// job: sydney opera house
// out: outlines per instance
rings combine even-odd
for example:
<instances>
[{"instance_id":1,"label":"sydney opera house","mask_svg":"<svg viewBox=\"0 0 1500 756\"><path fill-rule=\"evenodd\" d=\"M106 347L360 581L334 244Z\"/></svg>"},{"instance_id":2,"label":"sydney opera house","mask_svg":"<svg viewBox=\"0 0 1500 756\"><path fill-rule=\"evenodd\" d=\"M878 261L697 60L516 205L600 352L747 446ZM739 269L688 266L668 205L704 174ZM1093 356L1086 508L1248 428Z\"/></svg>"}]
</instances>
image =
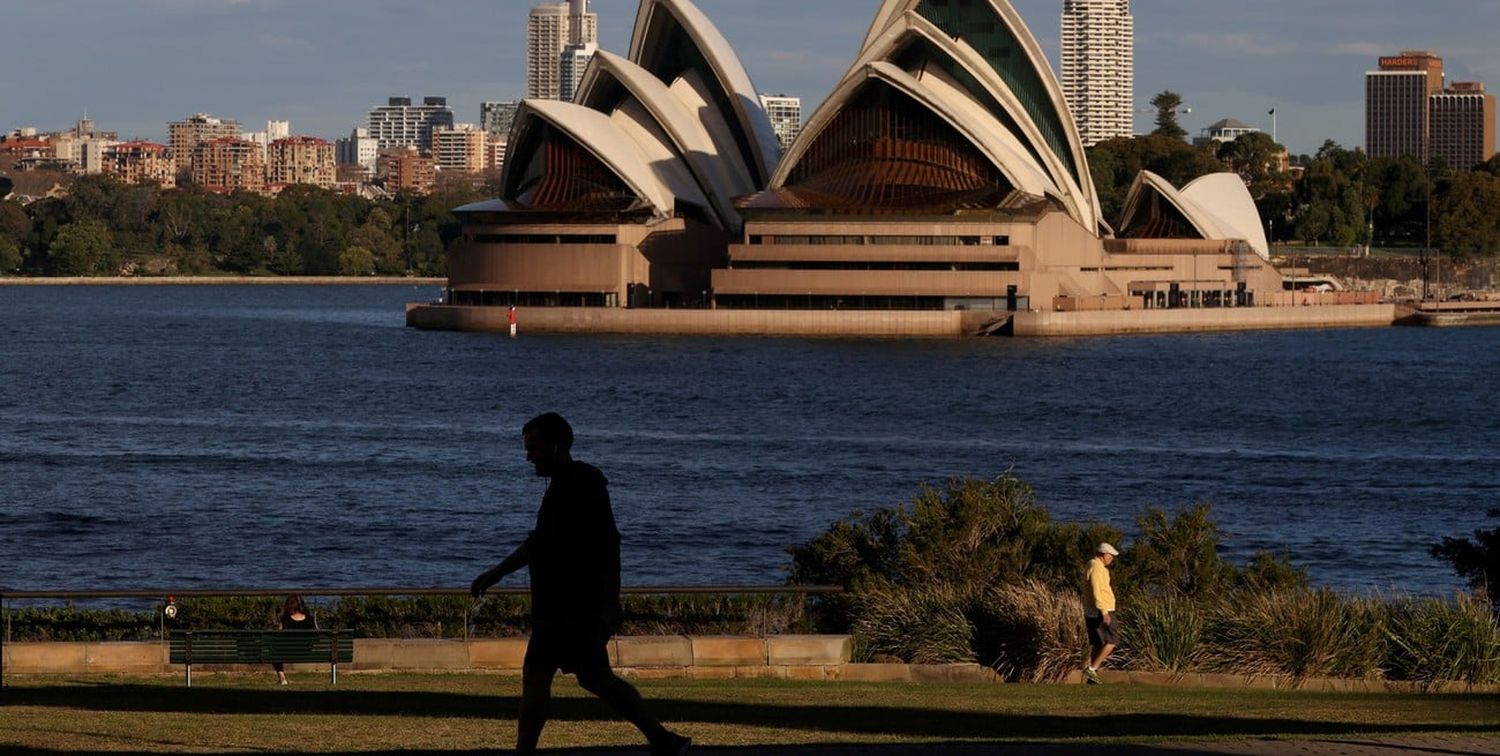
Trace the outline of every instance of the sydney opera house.
<instances>
[{"instance_id":1,"label":"sydney opera house","mask_svg":"<svg viewBox=\"0 0 1500 756\"><path fill-rule=\"evenodd\" d=\"M1211 174L1180 189L1148 172L1136 179L1120 218L1104 218L1077 128L1042 50L1008 0L884 0L852 65L783 156L743 65L708 18L690 0L641 0L627 57L601 52L593 59L573 102L525 101L515 121L499 199L459 208L466 236L450 256L448 306L823 311L1067 311L1245 307L1282 288L1282 275L1270 265L1262 223L1244 184L1233 174Z\"/></svg>"}]
</instances>

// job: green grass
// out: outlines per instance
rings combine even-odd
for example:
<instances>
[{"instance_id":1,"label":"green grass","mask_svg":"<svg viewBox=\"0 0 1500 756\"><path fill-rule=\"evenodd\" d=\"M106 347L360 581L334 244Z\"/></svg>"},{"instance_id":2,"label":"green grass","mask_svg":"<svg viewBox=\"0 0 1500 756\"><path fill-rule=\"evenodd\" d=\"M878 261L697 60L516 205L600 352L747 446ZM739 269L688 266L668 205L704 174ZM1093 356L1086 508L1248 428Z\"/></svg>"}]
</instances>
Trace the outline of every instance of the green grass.
<instances>
[{"instance_id":1,"label":"green grass","mask_svg":"<svg viewBox=\"0 0 1500 756\"><path fill-rule=\"evenodd\" d=\"M886 745L948 743L1139 743L1255 738L1397 737L1440 733L1500 737L1500 695L1322 694L1274 691L1146 688L1140 686L946 685L666 680L637 682L655 712L707 748L831 744ZM336 689L319 675L294 675L292 686L275 686L270 672L263 675L199 675L189 690L176 677L11 678L0 711L0 753L31 754L82 751L231 753L254 750L271 752L466 753L507 748L513 738L519 679L501 675L344 675ZM545 748L640 748L640 736L567 678L558 678L550 723L542 741Z\"/></svg>"}]
</instances>

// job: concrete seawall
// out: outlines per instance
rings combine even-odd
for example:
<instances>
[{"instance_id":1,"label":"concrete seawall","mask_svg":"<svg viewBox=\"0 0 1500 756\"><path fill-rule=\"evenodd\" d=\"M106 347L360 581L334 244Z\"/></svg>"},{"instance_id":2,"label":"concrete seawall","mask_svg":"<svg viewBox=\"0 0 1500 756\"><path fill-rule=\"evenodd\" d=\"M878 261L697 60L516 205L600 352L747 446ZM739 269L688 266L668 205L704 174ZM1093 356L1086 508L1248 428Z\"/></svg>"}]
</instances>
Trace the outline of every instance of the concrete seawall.
<instances>
[{"instance_id":1,"label":"concrete seawall","mask_svg":"<svg viewBox=\"0 0 1500 756\"><path fill-rule=\"evenodd\" d=\"M605 308L518 308L517 316L520 333L559 333L876 338L955 338L973 335L1006 313L950 311L650 310ZM1014 336L1057 337L1142 333L1370 327L1392 326L1398 317L1395 304L1299 307L1051 312L1015 312ZM426 330L507 332L509 325L506 307L471 307L412 303L407 306L407 326Z\"/></svg>"},{"instance_id":2,"label":"concrete seawall","mask_svg":"<svg viewBox=\"0 0 1500 756\"><path fill-rule=\"evenodd\" d=\"M1397 317L1397 307L1391 303L1365 305L1334 305L1310 307L1259 307L1249 308L1060 312L1026 312L1017 314L1014 329L1015 335L1035 337L1177 332L1380 327L1393 326Z\"/></svg>"}]
</instances>

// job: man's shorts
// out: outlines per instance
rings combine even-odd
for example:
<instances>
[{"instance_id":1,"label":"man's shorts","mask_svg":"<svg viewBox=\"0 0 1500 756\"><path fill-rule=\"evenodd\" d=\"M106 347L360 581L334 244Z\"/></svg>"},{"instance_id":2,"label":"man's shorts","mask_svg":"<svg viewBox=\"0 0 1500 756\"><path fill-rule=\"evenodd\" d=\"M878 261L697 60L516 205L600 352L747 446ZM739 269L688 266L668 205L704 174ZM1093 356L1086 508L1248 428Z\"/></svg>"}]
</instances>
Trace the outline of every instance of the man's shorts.
<instances>
[{"instance_id":1,"label":"man's shorts","mask_svg":"<svg viewBox=\"0 0 1500 756\"><path fill-rule=\"evenodd\" d=\"M581 670L609 670L607 646L611 633L607 630L597 627L564 627L560 628L535 628L528 644L524 664L528 668L544 667L558 669L569 674L577 674Z\"/></svg>"},{"instance_id":2,"label":"man's shorts","mask_svg":"<svg viewBox=\"0 0 1500 756\"><path fill-rule=\"evenodd\" d=\"M1102 614L1096 615L1086 615L1086 625L1090 644L1095 647L1102 647L1108 645L1116 645L1116 638L1112 623L1104 623Z\"/></svg>"}]
</instances>

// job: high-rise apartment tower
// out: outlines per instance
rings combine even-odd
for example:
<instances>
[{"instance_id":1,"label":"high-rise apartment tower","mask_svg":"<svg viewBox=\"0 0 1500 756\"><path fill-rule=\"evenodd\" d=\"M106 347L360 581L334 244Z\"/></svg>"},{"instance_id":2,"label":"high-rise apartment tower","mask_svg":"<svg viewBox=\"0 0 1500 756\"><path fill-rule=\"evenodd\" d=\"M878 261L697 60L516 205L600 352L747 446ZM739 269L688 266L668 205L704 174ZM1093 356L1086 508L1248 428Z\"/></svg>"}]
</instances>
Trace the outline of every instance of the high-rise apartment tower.
<instances>
[{"instance_id":1,"label":"high-rise apartment tower","mask_svg":"<svg viewBox=\"0 0 1500 756\"><path fill-rule=\"evenodd\" d=\"M789 149L800 133L802 126L802 104L800 98L784 95L774 95L760 94L758 99L770 120L778 141L784 154Z\"/></svg>"},{"instance_id":2,"label":"high-rise apartment tower","mask_svg":"<svg viewBox=\"0 0 1500 756\"><path fill-rule=\"evenodd\" d=\"M409 97L388 97L388 105L370 110L368 120L369 136L376 139L379 149L413 146L426 153L432 149L432 133L435 128L451 128L455 121L453 112L444 97L425 97L421 105L414 105Z\"/></svg>"},{"instance_id":3,"label":"high-rise apartment tower","mask_svg":"<svg viewBox=\"0 0 1500 756\"><path fill-rule=\"evenodd\" d=\"M569 0L565 2L546 3L532 8L529 15L527 45L527 97L542 99L562 99L564 86L562 78L563 56L570 46L579 48L597 44L597 14L587 11L587 0ZM572 59L575 63L579 53L575 53Z\"/></svg>"},{"instance_id":4,"label":"high-rise apartment tower","mask_svg":"<svg viewBox=\"0 0 1500 756\"><path fill-rule=\"evenodd\" d=\"M1134 132L1133 113L1134 91L1134 29L1129 0L1064 0L1061 42L1061 77L1064 96L1077 124L1083 143L1087 146L1115 137L1131 137Z\"/></svg>"}]
</instances>

